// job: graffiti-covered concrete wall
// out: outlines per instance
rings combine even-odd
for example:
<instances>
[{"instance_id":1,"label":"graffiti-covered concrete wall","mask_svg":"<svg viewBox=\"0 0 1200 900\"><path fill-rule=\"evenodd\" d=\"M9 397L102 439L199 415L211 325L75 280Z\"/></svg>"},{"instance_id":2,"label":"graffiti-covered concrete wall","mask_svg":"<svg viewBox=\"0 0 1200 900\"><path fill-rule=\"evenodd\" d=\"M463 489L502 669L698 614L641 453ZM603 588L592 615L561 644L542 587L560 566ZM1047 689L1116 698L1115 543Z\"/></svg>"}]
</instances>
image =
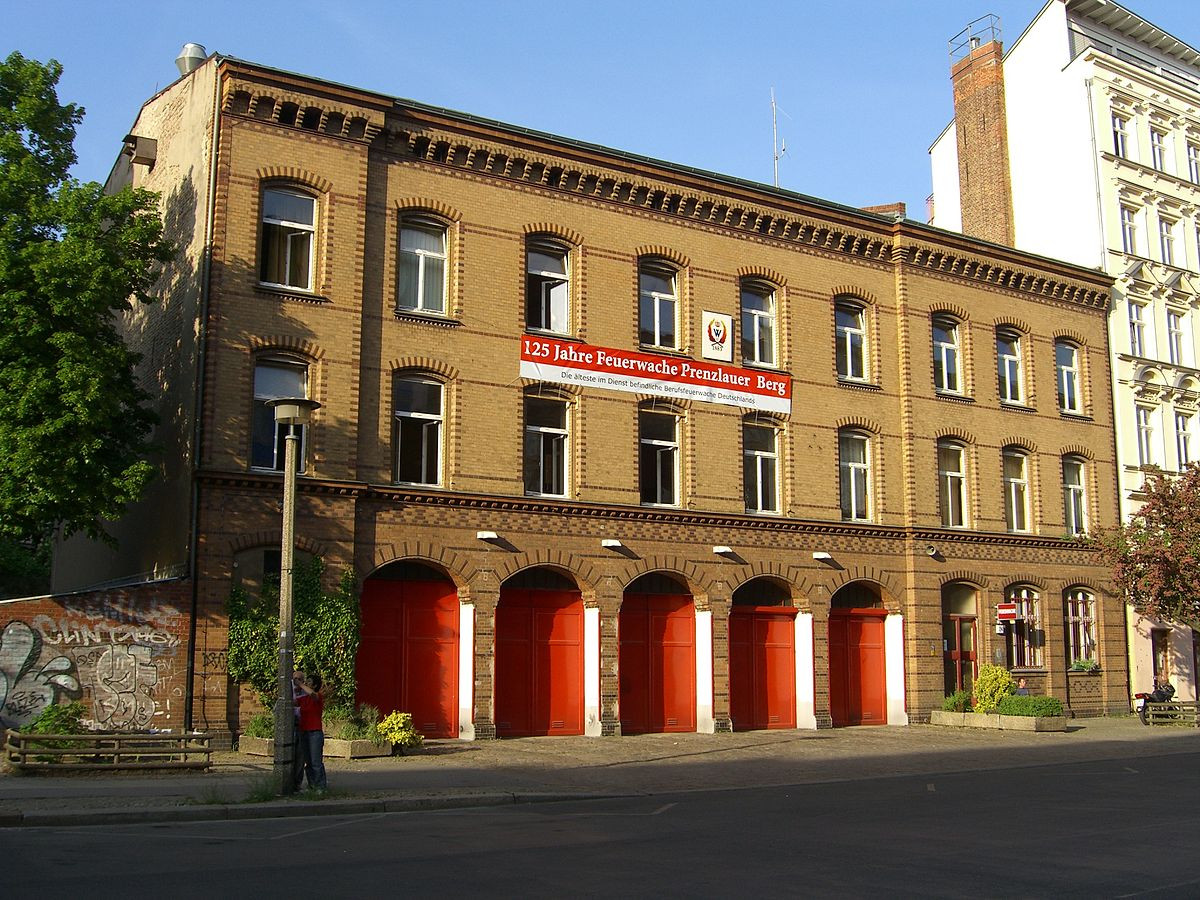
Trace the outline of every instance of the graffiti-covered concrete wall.
<instances>
[{"instance_id":1,"label":"graffiti-covered concrete wall","mask_svg":"<svg viewBox=\"0 0 1200 900\"><path fill-rule=\"evenodd\" d=\"M0 602L0 728L26 726L50 703L81 699L88 708L88 715L98 728L117 730L142 729L183 729L191 593L190 582L173 579L117 589Z\"/></svg>"}]
</instances>

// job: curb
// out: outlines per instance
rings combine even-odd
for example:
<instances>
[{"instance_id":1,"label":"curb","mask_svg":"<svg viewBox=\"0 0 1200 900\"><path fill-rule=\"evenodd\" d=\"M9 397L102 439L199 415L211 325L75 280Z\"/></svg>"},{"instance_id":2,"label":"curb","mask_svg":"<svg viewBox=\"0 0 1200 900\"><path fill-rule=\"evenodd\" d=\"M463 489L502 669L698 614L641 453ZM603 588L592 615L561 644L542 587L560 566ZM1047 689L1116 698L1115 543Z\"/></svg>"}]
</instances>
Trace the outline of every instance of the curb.
<instances>
[{"instance_id":1,"label":"curb","mask_svg":"<svg viewBox=\"0 0 1200 900\"><path fill-rule=\"evenodd\" d=\"M233 821L273 818L290 818L376 814L586 800L611 799L628 795L617 793L528 793L496 792L467 795L432 795L370 800L330 800L306 803L272 801L267 803L199 806L155 807L136 809L63 810L0 813L0 828L82 826L117 826L162 823Z\"/></svg>"}]
</instances>

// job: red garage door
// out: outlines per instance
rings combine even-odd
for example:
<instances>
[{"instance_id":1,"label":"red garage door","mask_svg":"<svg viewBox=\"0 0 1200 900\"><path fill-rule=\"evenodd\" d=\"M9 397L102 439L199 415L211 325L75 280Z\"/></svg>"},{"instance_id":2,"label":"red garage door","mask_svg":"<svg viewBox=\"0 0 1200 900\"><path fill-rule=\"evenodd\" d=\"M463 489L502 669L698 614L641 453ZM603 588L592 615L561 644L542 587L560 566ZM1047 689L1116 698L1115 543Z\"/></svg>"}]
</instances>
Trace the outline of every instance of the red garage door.
<instances>
[{"instance_id":1,"label":"red garage door","mask_svg":"<svg viewBox=\"0 0 1200 900\"><path fill-rule=\"evenodd\" d=\"M583 734L583 631L584 608L579 591L502 588L496 612L495 639L495 722L498 736L577 735Z\"/></svg>"},{"instance_id":2,"label":"red garage door","mask_svg":"<svg viewBox=\"0 0 1200 900\"><path fill-rule=\"evenodd\" d=\"M796 727L795 608L774 606L733 606L729 620L730 696L731 716L734 730L758 730L772 728L791 729Z\"/></svg>"},{"instance_id":3,"label":"red garage door","mask_svg":"<svg viewBox=\"0 0 1200 900\"><path fill-rule=\"evenodd\" d=\"M884 619L886 612L882 610L833 608L829 622L829 668L831 716L834 726L886 724L886 705Z\"/></svg>"},{"instance_id":4,"label":"red garage door","mask_svg":"<svg viewBox=\"0 0 1200 900\"><path fill-rule=\"evenodd\" d=\"M685 594L625 594L619 618L620 721L623 734L695 731L696 726L695 619L692 596Z\"/></svg>"},{"instance_id":5,"label":"red garage door","mask_svg":"<svg viewBox=\"0 0 1200 900\"><path fill-rule=\"evenodd\" d=\"M366 581L361 600L362 628L356 662L358 702L376 706L384 717L393 710L412 713L415 728L428 737L458 737L458 684L459 602L455 586L448 581L402 581L375 578Z\"/></svg>"}]
</instances>

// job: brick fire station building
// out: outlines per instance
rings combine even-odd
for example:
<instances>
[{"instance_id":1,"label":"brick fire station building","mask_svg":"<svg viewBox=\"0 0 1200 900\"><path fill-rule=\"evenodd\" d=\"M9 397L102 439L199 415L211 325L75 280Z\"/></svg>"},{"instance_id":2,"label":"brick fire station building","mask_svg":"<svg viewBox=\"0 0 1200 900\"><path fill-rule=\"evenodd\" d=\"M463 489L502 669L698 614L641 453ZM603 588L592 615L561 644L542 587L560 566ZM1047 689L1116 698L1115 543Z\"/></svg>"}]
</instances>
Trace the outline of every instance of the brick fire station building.
<instances>
[{"instance_id":1,"label":"brick fire station building","mask_svg":"<svg viewBox=\"0 0 1200 900\"><path fill-rule=\"evenodd\" d=\"M299 551L324 557L331 582L349 568L361 589L360 697L412 713L426 735L471 737L817 727L922 721L949 691L969 686L981 662L1002 662L1082 715L1128 710L1123 610L1098 559L1072 538L1117 520L1107 316L1111 283L1103 274L905 220L215 55L145 103L110 179L160 191L168 230L183 250L158 303L129 314L128 339L144 354L142 377L160 399L163 479L116 529L119 552L73 540L56 555L56 591L132 577L182 575L192 590L190 724L217 732L236 730L241 712L224 668L226 600L234 583L253 588L279 561L282 446L266 400L302 394L322 404L304 435L297 526ZM1070 671L1077 661L1098 662L1098 672Z\"/></svg>"}]
</instances>

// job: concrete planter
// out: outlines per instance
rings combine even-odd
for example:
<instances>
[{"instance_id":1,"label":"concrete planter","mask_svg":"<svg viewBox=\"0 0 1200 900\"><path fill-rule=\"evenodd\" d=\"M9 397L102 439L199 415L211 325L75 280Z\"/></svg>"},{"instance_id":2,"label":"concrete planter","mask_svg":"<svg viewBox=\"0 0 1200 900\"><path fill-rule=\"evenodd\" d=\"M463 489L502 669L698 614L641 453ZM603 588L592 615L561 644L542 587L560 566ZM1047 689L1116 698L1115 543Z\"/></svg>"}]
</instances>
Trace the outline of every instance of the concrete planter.
<instances>
[{"instance_id":1,"label":"concrete planter","mask_svg":"<svg viewBox=\"0 0 1200 900\"><path fill-rule=\"evenodd\" d=\"M955 727L986 728L1004 730L1040 732L1066 732L1066 717L1038 717L991 714L945 712L941 710L932 710L929 724Z\"/></svg>"},{"instance_id":2,"label":"concrete planter","mask_svg":"<svg viewBox=\"0 0 1200 900\"><path fill-rule=\"evenodd\" d=\"M326 737L324 745L324 756L348 759L354 759L387 756L392 754L392 744L377 746L370 741L362 740L345 740ZM238 744L239 752L257 756L274 757L274 740L241 735Z\"/></svg>"}]
</instances>

